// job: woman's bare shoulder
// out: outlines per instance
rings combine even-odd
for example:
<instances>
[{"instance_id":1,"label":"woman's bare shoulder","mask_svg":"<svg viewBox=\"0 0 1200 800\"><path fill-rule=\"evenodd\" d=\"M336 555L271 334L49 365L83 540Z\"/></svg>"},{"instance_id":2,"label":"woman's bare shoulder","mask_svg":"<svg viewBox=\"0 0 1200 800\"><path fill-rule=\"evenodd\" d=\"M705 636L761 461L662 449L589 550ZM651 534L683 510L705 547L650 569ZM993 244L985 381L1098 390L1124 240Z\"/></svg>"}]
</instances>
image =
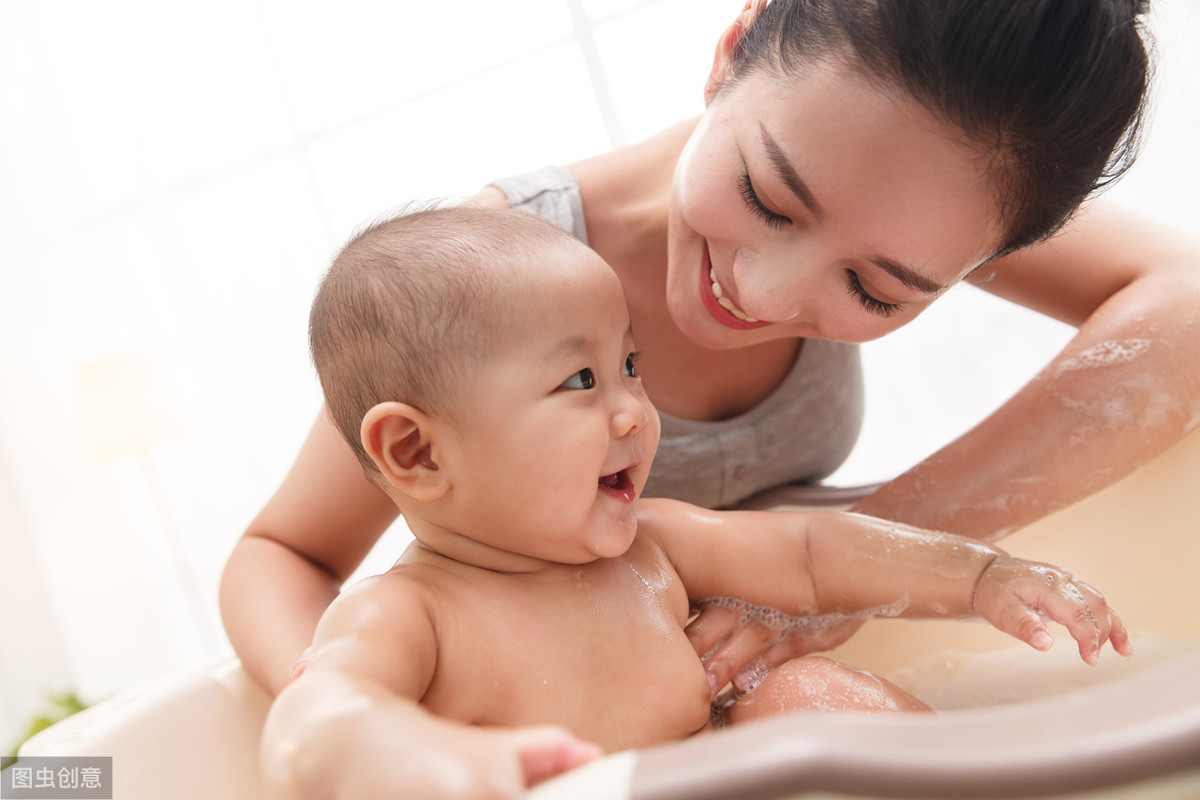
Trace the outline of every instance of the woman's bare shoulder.
<instances>
[{"instance_id":1,"label":"woman's bare shoulder","mask_svg":"<svg viewBox=\"0 0 1200 800\"><path fill-rule=\"evenodd\" d=\"M468 197L461 204L465 206L480 208L505 208L508 204L505 194L497 187L492 185L488 185L475 194Z\"/></svg>"},{"instance_id":2,"label":"woman's bare shoulder","mask_svg":"<svg viewBox=\"0 0 1200 800\"><path fill-rule=\"evenodd\" d=\"M694 118L673 125L645 139L593 156L568 164L567 168L584 190L645 184L648 180L657 183L669 182L675 163L698 121Z\"/></svg>"}]
</instances>

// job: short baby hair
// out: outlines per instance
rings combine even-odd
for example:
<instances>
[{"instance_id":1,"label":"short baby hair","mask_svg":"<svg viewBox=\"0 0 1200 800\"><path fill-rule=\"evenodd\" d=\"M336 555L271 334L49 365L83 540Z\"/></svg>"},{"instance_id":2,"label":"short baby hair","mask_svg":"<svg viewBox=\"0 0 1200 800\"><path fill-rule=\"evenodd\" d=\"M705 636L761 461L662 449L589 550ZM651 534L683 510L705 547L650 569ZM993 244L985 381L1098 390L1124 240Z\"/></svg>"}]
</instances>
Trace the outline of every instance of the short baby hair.
<instances>
[{"instance_id":1,"label":"short baby hair","mask_svg":"<svg viewBox=\"0 0 1200 800\"><path fill-rule=\"evenodd\" d=\"M380 402L401 401L430 414L453 414L468 387L465 377L476 373L493 349L508 337L505 321L512 312L511 267L528 259L545 259L547 248L581 244L564 231L528 213L514 210L458 206L423 208L378 221L357 232L335 258L317 290L309 318L309 346L331 418L372 480L379 472L360 442L360 426L367 411Z\"/></svg>"}]
</instances>

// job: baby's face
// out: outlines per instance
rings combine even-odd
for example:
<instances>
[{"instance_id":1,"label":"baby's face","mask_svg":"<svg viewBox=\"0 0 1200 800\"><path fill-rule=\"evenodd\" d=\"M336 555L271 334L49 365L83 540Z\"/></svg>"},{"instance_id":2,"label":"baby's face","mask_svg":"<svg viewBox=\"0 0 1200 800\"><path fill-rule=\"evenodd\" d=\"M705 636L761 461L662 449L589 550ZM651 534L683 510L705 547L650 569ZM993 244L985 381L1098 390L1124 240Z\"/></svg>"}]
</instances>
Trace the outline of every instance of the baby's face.
<instances>
[{"instance_id":1,"label":"baby's face","mask_svg":"<svg viewBox=\"0 0 1200 800\"><path fill-rule=\"evenodd\" d=\"M593 251L581 246L562 246L516 268L520 271L511 285L511 333L463 393L471 398L451 435L454 484L449 526L491 547L557 563L581 563L626 552L636 532L635 500L643 488L658 444L660 429L657 413L645 394L636 371L636 356L624 295L616 275Z\"/></svg>"}]
</instances>

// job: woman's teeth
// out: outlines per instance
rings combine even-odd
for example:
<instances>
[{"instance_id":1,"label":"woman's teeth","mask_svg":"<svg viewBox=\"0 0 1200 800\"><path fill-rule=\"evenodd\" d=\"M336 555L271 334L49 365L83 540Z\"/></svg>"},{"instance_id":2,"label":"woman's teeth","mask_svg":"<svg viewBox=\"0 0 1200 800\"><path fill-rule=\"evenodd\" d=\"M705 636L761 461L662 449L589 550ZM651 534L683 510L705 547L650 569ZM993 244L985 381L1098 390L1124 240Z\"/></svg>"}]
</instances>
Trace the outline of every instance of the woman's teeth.
<instances>
[{"instance_id":1,"label":"woman's teeth","mask_svg":"<svg viewBox=\"0 0 1200 800\"><path fill-rule=\"evenodd\" d=\"M728 311L735 317L743 321L750 322L758 322L759 320L746 314L739 309L727 298L723 296L723 290L716 277L715 270L711 269L709 277L712 282L712 291L720 306Z\"/></svg>"}]
</instances>

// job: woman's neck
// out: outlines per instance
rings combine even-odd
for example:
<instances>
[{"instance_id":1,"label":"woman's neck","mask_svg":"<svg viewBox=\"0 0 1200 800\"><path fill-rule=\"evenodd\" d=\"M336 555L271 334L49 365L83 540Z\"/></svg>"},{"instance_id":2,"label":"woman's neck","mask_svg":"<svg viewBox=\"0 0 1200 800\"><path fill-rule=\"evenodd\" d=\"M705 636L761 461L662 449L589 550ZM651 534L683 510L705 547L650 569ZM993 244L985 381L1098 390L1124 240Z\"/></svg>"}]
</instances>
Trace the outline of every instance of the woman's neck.
<instances>
[{"instance_id":1,"label":"woman's neck","mask_svg":"<svg viewBox=\"0 0 1200 800\"><path fill-rule=\"evenodd\" d=\"M609 262L624 282L631 276L630 272L644 273L648 270L665 275L667 251L667 230L669 201L676 162L698 120L692 119L673 126L643 141L569 165L568 169L579 184L590 246Z\"/></svg>"}]
</instances>

